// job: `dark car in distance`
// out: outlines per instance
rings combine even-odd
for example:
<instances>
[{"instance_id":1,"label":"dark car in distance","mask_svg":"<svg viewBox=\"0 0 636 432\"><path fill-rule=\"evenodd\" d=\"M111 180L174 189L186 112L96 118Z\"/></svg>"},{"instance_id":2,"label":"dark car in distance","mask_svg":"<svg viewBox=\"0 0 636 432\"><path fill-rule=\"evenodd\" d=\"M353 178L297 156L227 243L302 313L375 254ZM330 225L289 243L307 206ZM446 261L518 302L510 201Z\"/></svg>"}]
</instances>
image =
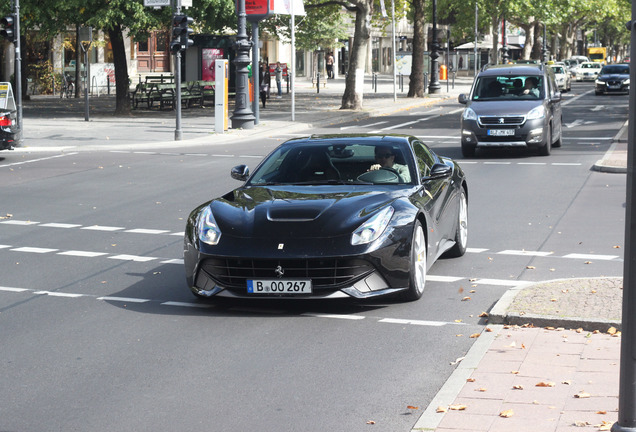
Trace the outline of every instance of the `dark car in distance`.
<instances>
[{"instance_id":1,"label":"dark car in distance","mask_svg":"<svg viewBox=\"0 0 636 432\"><path fill-rule=\"evenodd\" d=\"M611 64L603 67L596 79L595 84L595 94L597 95L613 93L629 93L630 83L630 73L629 64Z\"/></svg>"},{"instance_id":2,"label":"dark car in distance","mask_svg":"<svg viewBox=\"0 0 636 432\"><path fill-rule=\"evenodd\" d=\"M460 94L458 99L459 103L466 105L461 117L461 144L462 154L466 157L474 157L477 148L512 147L537 149L541 155L549 155L552 147L560 147L562 137L562 125L561 94L556 84L553 70L543 65L517 64L486 66L475 79L470 94Z\"/></svg>"},{"instance_id":3,"label":"dark car in distance","mask_svg":"<svg viewBox=\"0 0 636 432\"><path fill-rule=\"evenodd\" d=\"M439 156L418 138L398 135L323 135L289 140L275 149L251 173L246 165L234 166L230 176L244 183L239 187L194 209L189 216L184 237L184 260L187 284L195 295L202 298L217 296L248 298L366 298L395 294L405 300L416 300L423 295L428 268L442 255L457 257L465 254L468 234L467 183L463 170L453 160Z\"/></svg>"}]
</instances>

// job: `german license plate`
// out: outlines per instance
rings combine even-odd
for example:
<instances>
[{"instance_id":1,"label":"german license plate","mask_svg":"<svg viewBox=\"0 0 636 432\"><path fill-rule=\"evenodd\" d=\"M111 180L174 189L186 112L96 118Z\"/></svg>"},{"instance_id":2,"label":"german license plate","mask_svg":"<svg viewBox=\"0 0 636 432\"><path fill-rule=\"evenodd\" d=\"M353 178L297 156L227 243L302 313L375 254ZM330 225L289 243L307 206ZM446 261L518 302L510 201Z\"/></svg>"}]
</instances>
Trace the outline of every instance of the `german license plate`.
<instances>
[{"instance_id":1,"label":"german license plate","mask_svg":"<svg viewBox=\"0 0 636 432\"><path fill-rule=\"evenodd\" d=\"M489 129L488 131L488 135L491 136L514 136L515 132L514 129Z\"/></svg>"},{"instance_id":2,"label":"german license plate","mask_svg":"<svg viewBox=\"0 0 636 432\"><path fill-rule=\"evenodd\" d=\"M312 285L311 280L303 279L275 280L247 280L247 290L248 294L280 294L285 295L308 294L312 293Z\"/></svg>"},{"instance_id":3,"label":"german license plate","mask_svg":"<svg viewBox=\"0 0 636 432\"><path fill-rule=\"evenodd\" d=\"M620 89L620 85L608 85L608 88L611 89Z\"/></svg>"}]
</instances>

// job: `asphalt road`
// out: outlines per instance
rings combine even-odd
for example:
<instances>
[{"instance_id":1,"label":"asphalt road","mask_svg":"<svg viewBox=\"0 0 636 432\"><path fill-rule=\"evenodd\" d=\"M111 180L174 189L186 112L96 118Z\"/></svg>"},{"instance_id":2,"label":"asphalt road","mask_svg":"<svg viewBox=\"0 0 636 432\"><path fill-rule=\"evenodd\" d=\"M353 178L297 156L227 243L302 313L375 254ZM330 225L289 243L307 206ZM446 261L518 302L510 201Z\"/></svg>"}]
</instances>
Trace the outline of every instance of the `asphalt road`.
<instances>
[{"instance_id":1,"label":"asphalt road","mask_svg":"<svg viewBox=\"0 0 636 432\"><path fill-rule=\"evenodd\" d=\"M463 160L459 146L459 104L451 100L437 106L307 132L374 132L407 133L423 137L436 152L459 159L469 178L469 251L463 258L439 260L431 269L425 295L418 302L261 302L227 301L211 304L196 301L186 288L182 264L182 232L190 209L239 185L229 177L229 168L242 162L254 166L270 149L289 136L279 135L205 148L65 153L0 154L0 353L0 431L155 431L159 430L266 431L408 431L462 358L487 323L482 317L507 289L526 282L572 277L621 275L624 226L625 175L594 172L590 168L610 146L611 140L627 118L628 96L595 97L590 84L576 84L564 100L564 144L547 158L518 151L488 151Z\"/></svg>"}]
</instances>

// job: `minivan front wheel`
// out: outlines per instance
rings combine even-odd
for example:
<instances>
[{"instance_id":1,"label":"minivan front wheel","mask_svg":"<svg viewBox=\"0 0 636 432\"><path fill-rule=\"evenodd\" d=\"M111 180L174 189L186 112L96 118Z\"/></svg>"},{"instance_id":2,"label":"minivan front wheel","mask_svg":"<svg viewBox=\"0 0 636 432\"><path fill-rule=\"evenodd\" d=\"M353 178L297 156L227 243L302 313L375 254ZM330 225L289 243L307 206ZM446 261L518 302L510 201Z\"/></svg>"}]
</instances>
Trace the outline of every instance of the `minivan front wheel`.
<instances>
[{"instance_id":1,"label":"minivan front wheel","mask_svg":"<svg viewBox=\"0 0 636 432\"><path fill-rule=\"evenodd\" d=\"M547 135L546 137L545 144L540 148L539 153L542 156L549 156L551 152L552 131L551 125L548 129Z\"/></svg>"}]
</instances>

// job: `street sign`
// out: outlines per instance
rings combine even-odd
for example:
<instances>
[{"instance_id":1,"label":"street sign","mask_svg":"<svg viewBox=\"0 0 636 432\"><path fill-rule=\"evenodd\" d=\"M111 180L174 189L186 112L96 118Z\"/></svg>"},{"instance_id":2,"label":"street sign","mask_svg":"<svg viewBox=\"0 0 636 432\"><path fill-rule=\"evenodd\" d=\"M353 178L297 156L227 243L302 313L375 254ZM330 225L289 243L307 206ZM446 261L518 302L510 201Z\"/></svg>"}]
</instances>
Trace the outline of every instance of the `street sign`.
<instances>
[{"instance_id":1,"label":"street sign","mask_svg":"<svg viewBox=\"0 0 636 432\"><path fill-rule=\"evenodd\" d=\"M170 6L171 4L171 0L144 0L144 6L147 7L155 7Z\"/></svg>"}]
</instances>

